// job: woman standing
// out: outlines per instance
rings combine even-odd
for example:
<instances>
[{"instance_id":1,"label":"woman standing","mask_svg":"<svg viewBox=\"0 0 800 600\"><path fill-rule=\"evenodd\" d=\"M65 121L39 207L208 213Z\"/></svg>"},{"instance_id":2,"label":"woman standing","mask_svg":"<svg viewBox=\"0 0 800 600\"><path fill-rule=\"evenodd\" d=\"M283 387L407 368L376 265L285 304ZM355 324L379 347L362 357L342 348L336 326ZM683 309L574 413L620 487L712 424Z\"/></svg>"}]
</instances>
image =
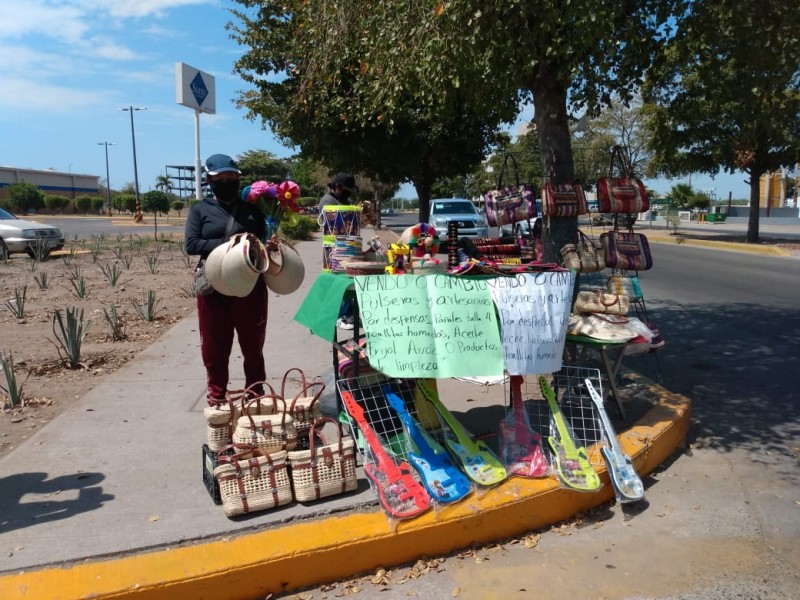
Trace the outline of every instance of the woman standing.
<instances>
[{"instance_id":1,"label":"woman standing","mask_svg":"<svg viewBox=\"0 0 800 600\"><path fill-rule=\"evenodd\" d=\"M268 305L268 294L263 278L259 277L251 293L244 297L227 296L217 291L197 297L197 302L202 359L207 373L207 399L210 406L224 401L229 381L229 361L235 331L242 354L246 388L266 380L263 350L265 342ZM206 160L206 178L213 195L192 206L185 225L185 246L187 253L206 259L213 249L228 241L231 235L244 232L251 233L262 239L265 233L264 216L256 206L239 200L241 172L231 157L216 153ZM262 395L264 387L256 385L253 391Z\"/></svg>"}]
</instances>

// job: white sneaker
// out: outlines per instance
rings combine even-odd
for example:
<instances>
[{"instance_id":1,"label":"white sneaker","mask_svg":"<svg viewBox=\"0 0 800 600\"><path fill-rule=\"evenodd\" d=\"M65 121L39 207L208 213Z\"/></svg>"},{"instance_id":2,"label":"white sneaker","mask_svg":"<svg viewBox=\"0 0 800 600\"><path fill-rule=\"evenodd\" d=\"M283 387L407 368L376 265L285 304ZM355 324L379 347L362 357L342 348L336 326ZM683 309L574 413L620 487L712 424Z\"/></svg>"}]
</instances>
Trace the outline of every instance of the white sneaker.
<instances>
[{"instance_id":1,"label":"white sneaker","mask_svg":"<svg viewBox=\"0 0 800 600\"><path fill-rule=\"evenodd\" d=\"M351 316L344 316L338 318L337 323L337 327L344 330L354 330L354 318Z\"/></svg>"}]
</instances>

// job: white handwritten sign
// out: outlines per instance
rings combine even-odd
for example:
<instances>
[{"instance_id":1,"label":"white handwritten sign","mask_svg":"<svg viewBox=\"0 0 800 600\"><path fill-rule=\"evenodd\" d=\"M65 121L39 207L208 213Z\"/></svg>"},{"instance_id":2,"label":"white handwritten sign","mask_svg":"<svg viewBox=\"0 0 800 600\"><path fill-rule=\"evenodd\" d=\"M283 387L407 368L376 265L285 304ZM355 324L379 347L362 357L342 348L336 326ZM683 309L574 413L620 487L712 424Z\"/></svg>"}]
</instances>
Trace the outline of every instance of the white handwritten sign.
<instances>
[{"instance_id":1,"label":"white handwritten sign","mask_svg":"<svg viewBox=\"0 0 800 600\"><path fill-rule=\"evenodd\" d=\"M558 371L561 367L575 276L573 272L547 272L543 273L522 273L512 277L499 277L486 280L498 310L502 332L502 343L506 369L511 375L539 374Z\"/></svg>"},{"instance_id":2,"label":"white handwritten sign","mask_svg":"<svg viewBox=\"0 0 800 600\"><path fill-rule=\"evenodd\" d=\"M435 378L498 375L503 375L503 354L494 303L485 280L475 280L438 274L434 275L379 275L354 278L360 314L366 335L371 364L390 377Z\"/></svg>"}]
</instances>

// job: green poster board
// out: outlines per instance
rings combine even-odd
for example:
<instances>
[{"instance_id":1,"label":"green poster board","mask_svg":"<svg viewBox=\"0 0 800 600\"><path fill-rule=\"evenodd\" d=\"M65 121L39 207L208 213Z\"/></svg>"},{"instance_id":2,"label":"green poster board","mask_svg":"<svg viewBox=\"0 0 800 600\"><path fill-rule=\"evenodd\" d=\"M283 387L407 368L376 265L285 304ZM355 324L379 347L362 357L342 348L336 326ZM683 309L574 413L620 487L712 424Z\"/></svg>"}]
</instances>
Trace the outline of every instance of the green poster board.
<instances>
[{"instance_id":1,"label":"green poster board","mask_svg":"<svg viewBox=\"0 0 800 600\"><path fill-rule=\"evenodd\" d=\"M434 275L380 275L354 278L361 318L367 340L371 364L387 375L400 378L440 378L503 375L504 367L503 352L494 303L486 281L438 274Z\"/></svg>"}]
</instances>

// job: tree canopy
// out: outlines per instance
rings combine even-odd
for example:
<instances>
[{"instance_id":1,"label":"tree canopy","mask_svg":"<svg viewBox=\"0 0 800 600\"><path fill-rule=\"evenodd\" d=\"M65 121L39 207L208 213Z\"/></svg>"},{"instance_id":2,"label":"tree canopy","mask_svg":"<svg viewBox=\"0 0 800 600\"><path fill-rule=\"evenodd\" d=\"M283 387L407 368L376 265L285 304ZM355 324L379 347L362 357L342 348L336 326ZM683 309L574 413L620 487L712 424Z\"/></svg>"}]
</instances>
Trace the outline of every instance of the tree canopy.
<instances>
[{"instance_id":1,"label":"tree canopy","mask_svg":"<svg viewBox=\"0 0 800 600\"><path fill-rule=\"evenodd\" d=\"M766 172L794 164L800 156L800 37L796 25L797 3L787 0L762 0L752 3L718 0L714 2L696 2L674 37L649 73L644 92L656 163L663 174L675 175L696 172L715 173L722 169L728 172L743 171L749 175L751 207L747 235L747 242L758 242L759 177Z\"/></svg>"},{"instance_id":2,"label":"tree canopy","mask_svg":"<svg viewBox=\"0 0 800 600\"><path fill-rule=\"evenodd\" d=\"M569 128L569 109L595 111L615 94L626 101L636 91L658 45L672 33L667 25L684 0L579 0L555 3L538 0L502 0L491 3L472 1L446 3L303 0L236 0L244 8L233 12L241 22L231 26L234 38L249 49L234 68L254 89L241 93L240 102L253 117L273 126L275 133L335 167L349 167L386 180L413 180L420 199L420 219L426 220L431 186L435 178L467 174L479 163L494 140L498 124L512 121L523 97L533 101L542 167L558 183L575 180ZM556 219L551 225L557 243L546 245L551 259L557 259L557 249L575 231L576 219Z\"/></svg>"}]
</instances>

